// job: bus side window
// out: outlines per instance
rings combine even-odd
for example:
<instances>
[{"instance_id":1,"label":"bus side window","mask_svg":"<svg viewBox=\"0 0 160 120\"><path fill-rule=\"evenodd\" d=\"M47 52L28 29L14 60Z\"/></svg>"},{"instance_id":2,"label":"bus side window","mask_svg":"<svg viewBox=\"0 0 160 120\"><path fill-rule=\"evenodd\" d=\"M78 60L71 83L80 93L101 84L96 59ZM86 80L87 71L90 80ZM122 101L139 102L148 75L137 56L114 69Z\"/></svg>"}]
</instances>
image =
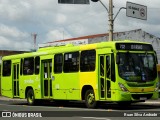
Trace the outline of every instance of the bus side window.
<instances>
[{"instance_id":1,"label":"bus side window","mask_svg":"<svg viewBox=\"0 0 160 120\"><path fill-rule=\"evenodd\" d=\"M96 55L96 51L94 50L85 50L87 51L82 51L81 53L80 64L80 68L81 72L92 71L96 70L95 69Z\"/></svg>"},{"instance_id":2,"label":"bus side window","mask_svg":"<svg viewBox=\"0 0 160 120\"><path fill-rule=\"evenodd\" d=\"M78 72L79 70L79 52L73 52L71 53L65 53L64 56L64 69L63 67L64 72Z\"/></svg>"},{"instance_id":3,"label":"bus side window","mask_svg":"<svg viewBox=\"0 0 160 120\"><path fill-rule=\"evenodd\" d=\"M3 61L3 65L2 70L3 68L2 73L3 71L2 75L5 76L10 76L11 74L11 60L5 60L7 61Z\"/></svg>"},{"instance_id":4,"label":"bus side window","mask_svg":"<svg viewBox=\"0 0 160 120\"><path fill-rule=\"evenodd\" d=\"M23 67L23 74L26 75L32 75L34 72L34 58L32 57L28 58L24 58Z\"/></svg>"},{"instance_id":5,"label":"bus side window","mask_svg":"<svg viewBox=\"0 0 160 120\"><path fill-rule=\"evenodd\" d=\"M54 57L54 73L62 73L62 69L63 61L63 55L61 54L56 54Z\"/></svg>"},{"instance_id":6,"label":"bus side window","mask_svg":"<svg viewBox=\"0 0 160 120\"><path fill-rule=\"evenodd\" d=\"M35 62L34 60L35 64L35 74L39 74L40 62L40 57L38 56L36 57L35 58Z\"/></svg>"},{"instance_id":7,"label":"bus side window","mask_svg":"<svg viewBox=\"0 0 160 120\"><path fill-rule=\"evenodd\" d=\"M21 63L20 70L20 75L22 75L23 71L23 59L21 59Z\"/></svg>"}]
</instances>

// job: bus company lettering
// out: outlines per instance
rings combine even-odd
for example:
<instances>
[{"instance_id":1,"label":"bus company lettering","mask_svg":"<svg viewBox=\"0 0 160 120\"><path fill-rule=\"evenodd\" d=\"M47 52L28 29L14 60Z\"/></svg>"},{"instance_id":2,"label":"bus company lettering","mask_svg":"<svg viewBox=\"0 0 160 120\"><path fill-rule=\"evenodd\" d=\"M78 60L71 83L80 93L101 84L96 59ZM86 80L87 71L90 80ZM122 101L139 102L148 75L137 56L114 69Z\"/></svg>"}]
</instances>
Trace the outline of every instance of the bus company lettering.
<instances>
[{"instance_id":1,"label":"bus company lettering","mask_svg":"<svg viewBox=\"0 0 160 120\"><path fill-rule=\"evenodd\" d=\"M34 83L34 81L30 79L31 80L24 80L24 82L25 84L30 83Z\"/></svg>"}]
</instances>

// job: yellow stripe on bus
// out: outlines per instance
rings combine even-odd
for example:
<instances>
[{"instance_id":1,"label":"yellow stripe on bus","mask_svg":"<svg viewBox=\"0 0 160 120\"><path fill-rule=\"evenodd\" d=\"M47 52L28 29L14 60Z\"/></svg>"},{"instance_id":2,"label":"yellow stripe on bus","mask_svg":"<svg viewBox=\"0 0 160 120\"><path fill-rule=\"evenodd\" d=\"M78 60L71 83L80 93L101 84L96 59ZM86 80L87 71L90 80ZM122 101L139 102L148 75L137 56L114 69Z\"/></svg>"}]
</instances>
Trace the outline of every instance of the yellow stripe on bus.
<instances>
[{"instance_id":1,"label":"yellow stripe on bus","mask_svg":"<svg viewBox=\"0 0 160 120\"><path fill-rule=\"evenodd\" d=\"M131 91L129 92L153 92L154 90L154 88L132 88L127 90Z\"/></svg>"}]
</instances>

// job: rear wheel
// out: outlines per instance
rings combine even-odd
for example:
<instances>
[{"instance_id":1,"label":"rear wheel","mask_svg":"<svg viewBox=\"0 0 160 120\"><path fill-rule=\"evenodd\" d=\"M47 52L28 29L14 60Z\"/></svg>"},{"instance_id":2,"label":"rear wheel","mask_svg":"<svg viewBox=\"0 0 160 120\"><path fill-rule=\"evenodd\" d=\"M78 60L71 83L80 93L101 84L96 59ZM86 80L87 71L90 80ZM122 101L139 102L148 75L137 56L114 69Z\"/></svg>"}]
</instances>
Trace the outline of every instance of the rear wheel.
<instances>
[{"instance_id":1,"label":"rear wheel","mask_svg":"<svg viewBox=\"0 0 160 120\"><path fill-rule=\"evenodd\" d=\"M95 95L93 90L87 90L85 94L85 101L86 107L91 108L95 108L97 104L97 102L95 100Z\"/></svg>"},{"instance_id":2,"label":"rear wheel","mask_svg":"<svg viewBox=\"0 0 160 120\"><path fill-rule=\"evenodd\" d=\"M33 89L29 89L27 92L27 101L28 105L34 105L35 103L35 97Z\"/></svg>"}]
</instances>

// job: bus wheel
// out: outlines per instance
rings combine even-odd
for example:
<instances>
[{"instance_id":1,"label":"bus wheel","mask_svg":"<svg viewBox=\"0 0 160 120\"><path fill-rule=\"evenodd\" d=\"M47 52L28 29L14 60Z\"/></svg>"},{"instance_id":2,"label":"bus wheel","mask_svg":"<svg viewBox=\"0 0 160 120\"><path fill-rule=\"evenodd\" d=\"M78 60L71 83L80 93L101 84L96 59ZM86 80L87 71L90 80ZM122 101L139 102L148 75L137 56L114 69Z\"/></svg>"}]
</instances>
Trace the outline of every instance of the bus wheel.
<instances>
[{"instance_id":1,"label":"bus wheel","mask_svg":"<svg viewBox=\"0 0 160 120\"><path fill-rule=\"evenodd\" d=\"M85 94L85 101L86 107L91 108L95 108L97 104L97 102L95 100L95 96L93 90L87 90Z\"/></svg>"},{"instance_id":2,"label":"bus wheel","mask_svg":"<svg viewBox=\"0 0 160 120\"><path fill-rule=\"evenodd\" d=\"M34 105L35 103L35 98L33 89L29 89L27 93L27 101L28 105Z\"/></svg>"}]
</instances>

